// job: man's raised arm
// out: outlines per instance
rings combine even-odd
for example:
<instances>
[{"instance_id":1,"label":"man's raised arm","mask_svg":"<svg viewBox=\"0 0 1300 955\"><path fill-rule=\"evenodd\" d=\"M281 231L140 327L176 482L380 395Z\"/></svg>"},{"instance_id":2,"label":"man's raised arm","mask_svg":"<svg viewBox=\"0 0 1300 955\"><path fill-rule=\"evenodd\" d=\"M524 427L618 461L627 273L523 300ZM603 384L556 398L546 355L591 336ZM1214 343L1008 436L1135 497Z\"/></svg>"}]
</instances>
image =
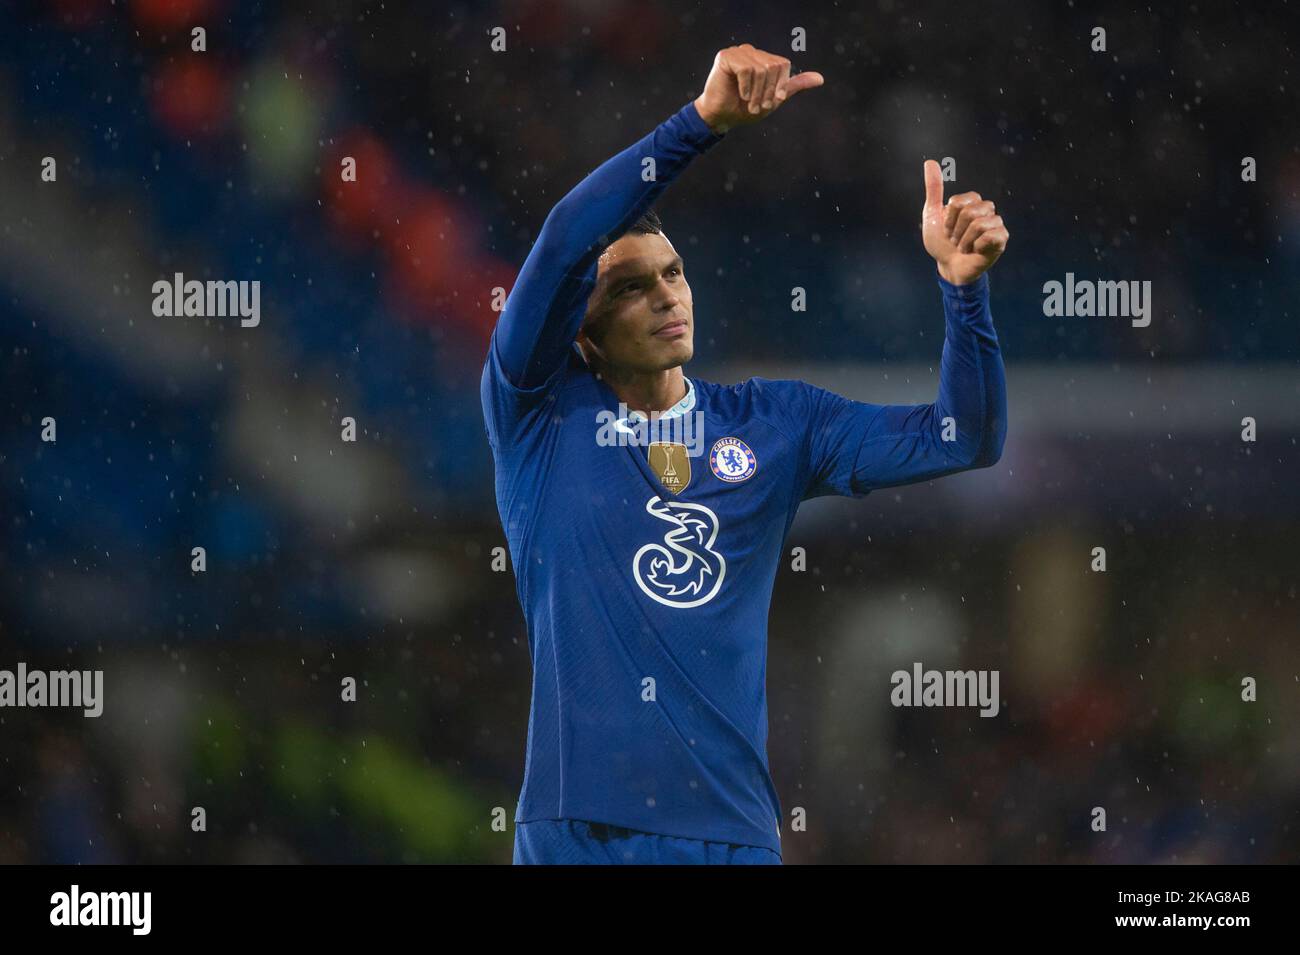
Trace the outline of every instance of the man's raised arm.
<instances>
[{"instance_id":1,"label":"man's raised arm","mask_svg":"<svg viewBox=\"0 0 1300 955\"><path fill-rule=\"evenodd\" d=\"M642 139L599 166L552 209L518 277L492 336L501 369L514 387L527 390L541 385L563 364L584 317L586 300L594 284L596 261L603 250L637 220L694 158L709 148L729 129L763 119L797 92L822 84L821 74L809 72L790 77L790 60L760 51L747 44L718 52L702 94Z\"/></svg>"},{"instance_id":2,"label":"man's raised arm","mask_svg":"<svg viewBox=\"0 0 1300 955\"><path fill-rule=\"evenodd\" d=\"M809 386L811 431L807 496L831 493L857 496L874 489L922 481L965 470L990 466L998 461L1006 438L1007 410L1005 372L990 310L987 271L1004 252L1010 236L993 203L972 192L954 196L944 205L941 170L932 159L924 164L926 198L922 213L922 238L927 252L936 260L945 316L945 333L937 401L921 405L872 405Z\"/></svg>"}]
</instances>

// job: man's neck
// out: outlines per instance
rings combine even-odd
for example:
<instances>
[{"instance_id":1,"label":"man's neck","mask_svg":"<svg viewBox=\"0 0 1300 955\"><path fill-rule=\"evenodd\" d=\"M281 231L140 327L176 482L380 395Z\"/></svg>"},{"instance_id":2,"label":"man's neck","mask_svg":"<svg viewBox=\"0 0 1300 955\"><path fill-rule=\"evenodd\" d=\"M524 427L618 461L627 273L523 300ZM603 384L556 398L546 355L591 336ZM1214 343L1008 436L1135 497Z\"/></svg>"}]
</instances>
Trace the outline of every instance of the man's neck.
<instances>
[{"instance_id":1,"label":"man's neck","mask_svg":"<svg viewBox=\"0 0 1300 955\"><path fill-rule=\"evenodd\" d=\"M605 382L629 410L639 411L648 416L652 412L666 411L686 397L687 389L684 375L680 366L657 372L638 372L622 373L618 370L606 366L596 369Z\"/></svg>"}]
</instances>

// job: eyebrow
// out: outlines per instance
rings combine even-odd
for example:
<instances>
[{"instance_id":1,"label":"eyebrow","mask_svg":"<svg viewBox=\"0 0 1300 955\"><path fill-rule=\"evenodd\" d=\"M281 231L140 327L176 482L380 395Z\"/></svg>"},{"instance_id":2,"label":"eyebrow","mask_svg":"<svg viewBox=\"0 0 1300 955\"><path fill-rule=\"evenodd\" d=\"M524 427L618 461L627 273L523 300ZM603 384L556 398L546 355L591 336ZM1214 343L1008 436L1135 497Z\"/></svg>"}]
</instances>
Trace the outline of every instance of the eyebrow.
<instances>
[{"instance_id":1,"label":"eyebrow","mask_svg":"<svg viewBox=\"0 0 1300 955\"><path fill-rule=\"evenodd\" d=\"M624 281L655 271L651 266L634 263L626 263L612 268L604 277L606 288L612 291L612 287ZM676 255L673 259L664 265L663 269L675 267L680 269L684 268L684 261L680 255Z\"/></svg>"}]
</instances>

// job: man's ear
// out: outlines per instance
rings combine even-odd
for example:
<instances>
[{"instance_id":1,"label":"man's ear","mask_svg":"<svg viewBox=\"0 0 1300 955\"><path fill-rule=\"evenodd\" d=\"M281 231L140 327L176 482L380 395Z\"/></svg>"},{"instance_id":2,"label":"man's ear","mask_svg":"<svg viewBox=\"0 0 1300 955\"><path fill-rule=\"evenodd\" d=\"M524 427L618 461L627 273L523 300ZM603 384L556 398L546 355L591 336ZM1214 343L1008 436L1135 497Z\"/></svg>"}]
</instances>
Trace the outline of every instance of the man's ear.
<instances>
[{"instance_id":1,"label":"man's ear","mask_svg":"<svg viewBox=\"0 0 1300 955\"><path fill-rule=\"evenodd\" d=\"M585 323L579 330L575 339L584 358L589 366L599 355L599 349L592 341L588 333L588 329Z\"/></svg>"},{"instance_id":2,"label":"man's ear","mask_svg":"<svg viewBox=\"0 0 1300 955\"><path fill-rule=\"evenodd\" d=\"M585 350L589 345L590 339L588 334L586 325L585 324L579 328L576 336L576 340L580 347Z\"/></svg>"},{"instance_id":3,"label":"man's ear","mask_svg":"<svg viewBox=\"0 0 1300 955\"><path fill-rule=\"evenodd\" d=\"M599 344L602 338L602 316L589 311L581 324L575 339L585 348L599 348Z\"/></svg>"}]
</instances>

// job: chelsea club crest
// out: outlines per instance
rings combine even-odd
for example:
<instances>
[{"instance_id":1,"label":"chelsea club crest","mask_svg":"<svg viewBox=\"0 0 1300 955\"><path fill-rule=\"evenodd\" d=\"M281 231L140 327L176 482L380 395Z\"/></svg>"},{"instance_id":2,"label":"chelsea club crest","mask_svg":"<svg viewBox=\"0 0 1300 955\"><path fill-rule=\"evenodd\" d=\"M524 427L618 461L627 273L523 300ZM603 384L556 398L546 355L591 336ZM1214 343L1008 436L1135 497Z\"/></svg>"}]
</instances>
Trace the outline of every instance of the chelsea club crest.
<instances>
[{"instance_id":1,"label":"chelsea club crest","mask_svg":"<svg viewBox=\"0 0 1300 955\"><path fill-rule=\"evenodd\" d=\"M709 458L713 473L721 480L728 483L740 483L752 477L756 469L756 458L750 447L738 438L729 436L719 439L712 447Z\"/></svg>"}]
</instances>

